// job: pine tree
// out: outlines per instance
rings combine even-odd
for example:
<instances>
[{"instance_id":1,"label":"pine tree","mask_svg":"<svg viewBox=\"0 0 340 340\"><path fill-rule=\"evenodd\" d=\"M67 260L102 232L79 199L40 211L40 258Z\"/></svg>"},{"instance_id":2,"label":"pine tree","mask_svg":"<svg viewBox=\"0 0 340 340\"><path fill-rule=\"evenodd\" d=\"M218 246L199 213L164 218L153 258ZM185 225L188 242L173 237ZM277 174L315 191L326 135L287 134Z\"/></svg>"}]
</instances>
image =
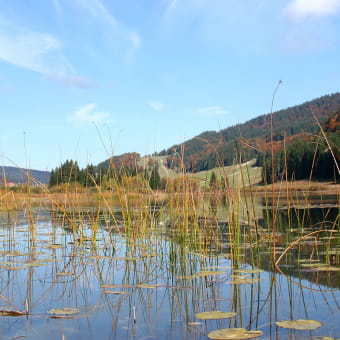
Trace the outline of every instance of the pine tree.
<instances>
[{"instance_id":1,"label":"pine tree","mask_svg":"<svg viewBox=\"0 0 340 340\"><path fill-rule=\"evenodd\" d=\"M212 171L210 178L209 186L210 190L214 190L216 189L217 181L216 175L214 171Z\"/></svg>"},{"instance_id":2,"label":"pine tree","mask_svg":"<svg viewBox=\"0 0 340 340\"><path fill-rule=\"evenodd\" d=\"M160 175L159 175L157 166L154 166L151 173L149 181L150 188L153 190L158 189L160 186Z\"/></svg>"}]
</instances>

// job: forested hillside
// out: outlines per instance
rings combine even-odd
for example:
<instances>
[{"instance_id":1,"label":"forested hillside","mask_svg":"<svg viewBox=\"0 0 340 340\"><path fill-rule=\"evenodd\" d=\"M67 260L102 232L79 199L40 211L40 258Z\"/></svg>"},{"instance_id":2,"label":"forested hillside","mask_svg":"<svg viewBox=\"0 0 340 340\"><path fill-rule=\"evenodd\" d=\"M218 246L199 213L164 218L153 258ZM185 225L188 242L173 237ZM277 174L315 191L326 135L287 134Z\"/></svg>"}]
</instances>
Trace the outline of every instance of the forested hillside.
<instances>
[{"instance_id":1,"label":"forested hillside","mask_svg":"<svg viewBox=\"0 0 340 340\"><path fill-rule=\"evenodd\" d=\"M258 156L267 149L271 138L270 124L271 118L271 114L265 114L251 120L243 124L239 124L222 130L217 132L213 131L207 131L179 145L175 145L172 147L159 153L162 156L167 156L167 164L169 168L180 168L182 160L187 171L196 172L204 170L208 170L217 166L230 165L235 162L244 161ZM315 133L318 129L318 127L312 113L316 116L322 125L329 116L340 108L340 92L335 94L323 96L311 101L273 113L273 140L276 142L282 141L285 137L289 137L305 133Z\"/></svg>"},{"instance_id":2,"label":"forested hillside","mask_svg":"<svg viewBox=\"0 0 340 340\"><path fill-rule=\"evenodd\" d=\"M132 152L130 153L125 153L121 155L111 157L111 158L104 161L98 164L96 168L106 170L110 167L108 166L114 167L118 169L122 167L133 168L135 168L137 164L141 157L139 153Z\"/></svg>"},{"instance_id":3,"label":"forested hillside","mask_svg":"<svg viewBox=\"0 0 340 340\"><path fill-rule=\"evenodd\" d=\"M323 133L320 130L317 134L301 136L293 140L274 154L274 162L272 163L270 154L268 152L263 161L263 181L266 183L272 183L273 176L275 181L284 179L293 180L307 179L328 180L337 180L340 176L339 172L340 164L340 110L327 119L322 129ZM274 169L271 167L274 163Z\"/></svg>"}]
</instances>

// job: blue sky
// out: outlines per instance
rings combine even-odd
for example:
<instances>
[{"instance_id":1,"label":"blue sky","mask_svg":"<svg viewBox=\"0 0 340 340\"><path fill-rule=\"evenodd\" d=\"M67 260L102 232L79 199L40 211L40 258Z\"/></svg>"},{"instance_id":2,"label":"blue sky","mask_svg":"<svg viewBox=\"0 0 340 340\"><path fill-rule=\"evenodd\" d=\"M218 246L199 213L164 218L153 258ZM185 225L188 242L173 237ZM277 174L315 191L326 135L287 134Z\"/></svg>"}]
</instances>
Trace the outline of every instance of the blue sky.
<instances>
[{"instance_id":1,"label":"blue sky","mask_svg":"<svg viewBox=\"0 0 340 340\"><path fill-rule=\"evenodd\" d=\"M135 151L145 155L164 149L207 130L219 130L245 121L270 111L272 94L279 80L283 80L275 100L274 109L286 108L326 94L338 92L340 85L340 0L98 0L0 0L0 94L1 102L0 155L2 164L45 170L54 168L67 159L76 159L82 168L89 163L97 164L112 155Z\"/></svg>"}]
</instances>

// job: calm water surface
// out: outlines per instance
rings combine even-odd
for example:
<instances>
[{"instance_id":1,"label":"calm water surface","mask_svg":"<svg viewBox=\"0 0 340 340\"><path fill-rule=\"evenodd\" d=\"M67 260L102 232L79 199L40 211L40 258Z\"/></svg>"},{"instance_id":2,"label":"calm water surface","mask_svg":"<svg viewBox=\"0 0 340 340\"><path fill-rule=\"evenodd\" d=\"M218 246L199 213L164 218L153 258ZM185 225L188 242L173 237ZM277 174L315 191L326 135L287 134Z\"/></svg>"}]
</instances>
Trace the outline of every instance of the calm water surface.
<instances>
[{"instance_id":1,"label":"calm water surface","mask_svg":"<svg viewBox=\"0 0 340 340\"><path fill-rule=\"evenodd\" d=\"M2 213L0 229L0 310L28 312L22 316L0 316L0 339L208 339L207 334L216 329L232 327L261 330L265 334L259 339L315 339L327 336L340 339L340 307L339 236L337 232L321 234L304 240L299 247L294 247L280 265L281 273L272 271L270 251L266 237L262 237L260 242L250 241L246 226L241 228L237 256L232 255L229 226L218 223L210 229L209 234L184 234L169 225L159 217L155 218L153 231L127 237L125 228L116 228L109 214L88 213L84 212L73 226L65 216L46 211L35 212L34 225L29 225L25 212ZM281 227L277 234L278 253L282 252L289 242L301 236L300 219L309 220L305 233L312 231L309 227L339 230L336 221L338 210L330 209L325 223L325 212L320 210L298 211L292 217L283 209L278 215ZM275 326L277 320L311 319L321 321L322 327L312 331L288 330ZM238 312L237 316L229 319L204 321L196 318L195 313L214 310ZM52 309L76 308L78 313L61 318L52 318ZM260 223L256 233L266 235L266 225ZM315 268L315 260L325 264L322 270ZM93 228L94 223L97 227L96 233Z\"/></svg>"}]
</instances>

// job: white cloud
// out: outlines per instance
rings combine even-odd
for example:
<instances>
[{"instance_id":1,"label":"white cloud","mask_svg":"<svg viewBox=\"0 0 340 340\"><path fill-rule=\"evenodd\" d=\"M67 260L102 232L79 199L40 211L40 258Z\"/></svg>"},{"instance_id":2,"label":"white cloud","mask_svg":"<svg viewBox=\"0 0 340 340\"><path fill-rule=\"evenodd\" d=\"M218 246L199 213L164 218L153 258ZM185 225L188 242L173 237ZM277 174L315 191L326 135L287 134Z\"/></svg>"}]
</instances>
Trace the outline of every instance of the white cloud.
<instances>
[{"instance_id":1,"label":"white cloud","mask_svg":"<svg viewBox=\"0 0 340 340\"><path fill-rule=\"evenodd\" d=\"M206 117L216 116L223 115L227 115L228 113L228 111L222 107L218 106L211 106L209 107L205 107L201 108L197 111L198 115Z\"/></svg>"},{"instance_id":2,"label":"white cloud","mask_svg":"<svg viewBox=\"0 0 340 340\"><path fill-rule=\"evenodd\" d=\"M85 82L90 83L88 79L78 76L75 72L71 64L63 54L63 45L61 41L52 35L46 33L34 32L24 28L7 20L0 16L0 59L13 65L42 74L48 78L56 80L68 86L83 87Z\"/></svg>"},{"instance_id":3,"label":"white cloud","mask_svg":"<svg viewBox=\"0 0 340 340\"><path fill-rule=\"evenodd\" d=\"M156 111L160 111L164 110L164 106L163 103L162 103L158 101L149 101L148 103L151 108Z\"/></svg>"},{"instance_id":4,"label":"white cloud","mask_svg":"<svg viewBox=\"0 0 340 340\"><path fill-rule=\"evenodd\" d=\"M73 115L69 117L70 121L77 124L88 123L94 123L96 124L103 123L107 122L109 117L110 117L110 114L105 112L96 112L95 109L97 105L95 103L91 103L84 106L80 107L75 111Z\"/></svg>"},{"instance_id":5,"label":"white cloud","mask_svg":"<svg viewBox=\"0 0 340 340\"><path fill-rule=\"evenodd\" d=\"M336 14L340 12L340 0L291 0L289 4L285 7L284 12L287 16L297 19L312 16L316 16L318 17L323 16L327 16Z\"/></svg>"}]
</instances>

